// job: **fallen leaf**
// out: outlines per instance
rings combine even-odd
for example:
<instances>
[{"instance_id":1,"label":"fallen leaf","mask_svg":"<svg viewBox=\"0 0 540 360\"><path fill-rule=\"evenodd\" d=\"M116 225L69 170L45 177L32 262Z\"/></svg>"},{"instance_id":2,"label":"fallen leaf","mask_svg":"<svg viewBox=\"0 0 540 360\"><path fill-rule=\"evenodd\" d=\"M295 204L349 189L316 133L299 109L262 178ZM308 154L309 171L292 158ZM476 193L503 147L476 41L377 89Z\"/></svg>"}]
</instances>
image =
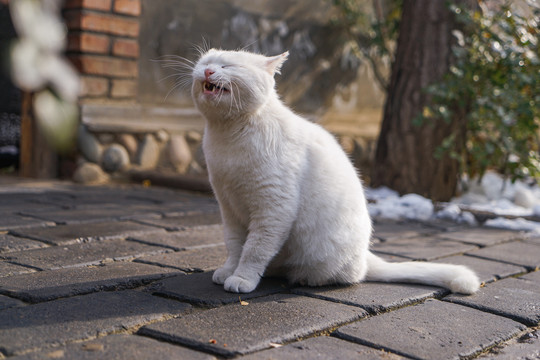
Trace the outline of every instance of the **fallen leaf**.
<instances>
[{"instance_id":1,"label":"fallen leaf","mask_svg":"<svg viewBox=\"0 0 540 360\"><path fill-rule=\"evenodd\" d=\"M240 304L241 306L245 306L249 305L249 302L245 301L242 301L240 297L239 298Z\"/></svg>"},{"instance_id":2,"label":"fallen leaf","mask_svg":"<svg viewBox=\"0 0 540 360\"><path fill-rule=\"evenodd\" d=\"M93 352L94 351L100 351L104 350L104 346L103 344L95 343L88 343L83 345L82 346L82 350L87 351Z\"/></svg>"},{"instance_id":3,"label":"fallen leaf","mask_svg":"<svg viewBox=\"0 0 540 360\"><path fill-rule=\"evenodd\" d=\"M53 359L57 359L64 358L64 354L65 355L63 350L58 350L51 352L47 354L47 357Z\"/></svg>"}]
</instances>

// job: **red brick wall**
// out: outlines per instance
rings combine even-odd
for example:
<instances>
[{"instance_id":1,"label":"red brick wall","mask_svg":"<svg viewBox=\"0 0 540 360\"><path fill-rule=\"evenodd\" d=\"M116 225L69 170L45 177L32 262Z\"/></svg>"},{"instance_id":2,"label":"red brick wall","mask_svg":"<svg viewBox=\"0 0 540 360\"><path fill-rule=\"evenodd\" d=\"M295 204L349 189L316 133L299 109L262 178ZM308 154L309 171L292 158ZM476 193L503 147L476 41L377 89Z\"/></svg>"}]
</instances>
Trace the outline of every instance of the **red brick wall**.
<instances>
[{"instance_id":1,"label":"red brick wall","mask_svg":"<svg viewBox=\"0 0 540 360\"><path fill-rule=\"evenodd\" d=\"M139 29L139 16L141 12L141 0L66 0L64 6L64 16L68 29L68 39L67 54L69 59L73 62L80 72L83 86L81 98L86 99L95 98L116 100L135 99L137 92L137 87L139 47L138 43Z\"/></svg>"}]
</instances>

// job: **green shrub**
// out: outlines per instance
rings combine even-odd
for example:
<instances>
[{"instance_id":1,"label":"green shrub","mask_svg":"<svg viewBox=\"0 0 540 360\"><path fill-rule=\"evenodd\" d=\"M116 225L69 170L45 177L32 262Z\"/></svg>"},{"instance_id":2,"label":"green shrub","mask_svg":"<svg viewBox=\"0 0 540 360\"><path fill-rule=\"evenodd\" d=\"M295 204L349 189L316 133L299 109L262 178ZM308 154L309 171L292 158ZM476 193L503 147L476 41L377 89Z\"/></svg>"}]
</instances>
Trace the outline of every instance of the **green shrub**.
<instances>
[{"instance_id":1,"label":"green shrub","mask_svg":"<svg viewBox=\"0 0 540 360\"><path fill-rule=\"evenodd\" d=\"M505 5L495 10L482 7L482 11L470 12L456 6L451 6L463 31L453 31L458 43L453 47L455 61L442 81L429 87L427 91L431 96L431 101L419 118L419 123L428 120L459 121L466 127L461 133L454 133L442 143L436 156L448 153L460 163L462 172L472 177L480 177L489 169L493 169L512 179L540 176L539 134L540 116L540 7L530 2L529 8L514 9L511 5ZM465 141L456 141L457 137L465 135Z\"/></svg>"}]
</instances>

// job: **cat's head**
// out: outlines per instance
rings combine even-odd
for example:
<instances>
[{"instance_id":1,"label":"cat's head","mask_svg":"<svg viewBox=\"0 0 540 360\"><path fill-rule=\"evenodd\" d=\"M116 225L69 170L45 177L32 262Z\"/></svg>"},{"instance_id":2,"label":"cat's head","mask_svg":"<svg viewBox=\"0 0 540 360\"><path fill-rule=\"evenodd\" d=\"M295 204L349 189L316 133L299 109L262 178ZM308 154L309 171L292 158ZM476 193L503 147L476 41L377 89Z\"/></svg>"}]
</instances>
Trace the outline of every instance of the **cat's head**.
<instances>
[{"instance_id":1,"label":"cat's head","mask_svg":"<svg viewBox=\"0 0 540 360\"><path fill-rule=\"evenodd\" d=\"M208 118L234 117L255 112L272 96L276 97L274 75L280 72L281 66L287 58L288 52L276 56L270 57L244 51L230 51L211 49L202 55L193 68L192 77L192 97L199 110Z\"/></svg>"}]
</instances>

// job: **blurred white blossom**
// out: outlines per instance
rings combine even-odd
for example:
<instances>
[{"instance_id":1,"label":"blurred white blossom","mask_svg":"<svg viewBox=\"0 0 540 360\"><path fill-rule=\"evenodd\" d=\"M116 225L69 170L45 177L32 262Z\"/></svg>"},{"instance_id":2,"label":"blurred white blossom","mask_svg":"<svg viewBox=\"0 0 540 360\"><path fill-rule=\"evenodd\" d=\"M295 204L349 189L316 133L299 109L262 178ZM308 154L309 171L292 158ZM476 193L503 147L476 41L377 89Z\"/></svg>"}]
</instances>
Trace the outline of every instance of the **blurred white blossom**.
<instances>
[{"instance_id":1,"label":"blurred white blossom","mask_svg":"<svg viewBox=\"0 0 540 360\"><path fill-rule=\"evenodd\" d=\"M25 91L34 93L34 111L40 129L52 145L60 150L69 146L75 139L74 134L78 120L78 112L77 99L80 93L80 79L74 67L62 56L66 46L66 29L60 17L60 6L63 0L13 0L9 2L11 16L18 38L11 50L11 65L13 82L20 88Z\"/></svg>"}]
</instances>

